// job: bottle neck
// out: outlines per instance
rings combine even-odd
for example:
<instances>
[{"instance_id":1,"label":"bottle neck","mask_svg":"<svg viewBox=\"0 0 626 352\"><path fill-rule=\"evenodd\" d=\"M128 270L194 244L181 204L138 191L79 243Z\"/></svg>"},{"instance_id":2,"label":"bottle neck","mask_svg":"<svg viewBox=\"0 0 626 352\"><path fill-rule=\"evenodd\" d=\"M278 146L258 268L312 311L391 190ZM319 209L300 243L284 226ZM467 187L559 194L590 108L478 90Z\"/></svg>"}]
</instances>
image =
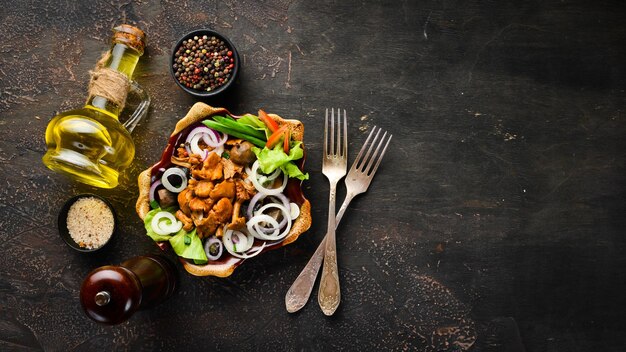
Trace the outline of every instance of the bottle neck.
<instances>
[{"instance_id":1,"label":"bottle neck","mask_svg":"<svg viewBox=\"0 0 626 352\"><path fill-rule=\"evenodd\" d=\"M133 48L121 43L114 43L110 51L110 55L103 67L117 71L126 76L130 80L142 53L139 52ZM86 107L94 109L112 116L117 119L118 118L122 108L105 97L95 95L87 102Z\"/></svg>"}]
</instances>

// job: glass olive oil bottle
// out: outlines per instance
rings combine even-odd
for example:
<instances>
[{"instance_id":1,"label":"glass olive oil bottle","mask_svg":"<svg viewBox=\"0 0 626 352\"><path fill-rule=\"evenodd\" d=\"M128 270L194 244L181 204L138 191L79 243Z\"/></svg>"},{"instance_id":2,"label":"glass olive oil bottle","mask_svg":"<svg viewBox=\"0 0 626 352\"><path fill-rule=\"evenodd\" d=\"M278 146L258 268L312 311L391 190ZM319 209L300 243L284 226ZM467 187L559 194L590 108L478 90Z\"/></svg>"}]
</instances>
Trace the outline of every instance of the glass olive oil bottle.
<instances>
[{"instance_id":1,"label":"glass olive oil bottle","mask_svg":"<svg viewBox=\"0 0 626 352\"><path fill-rule=\"evenodd\" d=\"M47 146L47 151L43 158L43 163L52 170L65 174L78 181L102 188L112 188L117 186L119 173L129 166L134 158L135 146L128 130L129 125L120 123L119 118L123 106L110 97L97 95L98 91L104 92L108 89L114 89L113 96L121 96L124 102L129 86L119 85L120 77L123 83L130 80L140 57L144 53L145 33L138 28L128 25L120 25L114 29L111 48L103 62L103 68L118 72L124 76L115 77L118 83L106 84L104 90L90 90L90 97L83 108L64 112L54 117L47 126L45 137ZM129 128L132 132L133 125Z\"/></svg>"}]
</instances>

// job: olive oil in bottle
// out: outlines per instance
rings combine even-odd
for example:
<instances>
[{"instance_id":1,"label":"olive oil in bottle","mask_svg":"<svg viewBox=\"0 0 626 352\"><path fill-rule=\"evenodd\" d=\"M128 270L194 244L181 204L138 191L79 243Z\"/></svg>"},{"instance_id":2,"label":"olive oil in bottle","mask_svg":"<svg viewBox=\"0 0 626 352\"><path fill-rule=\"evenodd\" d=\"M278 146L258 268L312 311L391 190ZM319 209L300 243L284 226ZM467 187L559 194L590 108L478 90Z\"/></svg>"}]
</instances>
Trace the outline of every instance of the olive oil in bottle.
<instances>
[{"instance_id":1,"label":"olive oil in bottle","mask_svg":"<svg viewBox=\"0 0 626 352\"><path fill-rule=\"evenodd\" d=\"M45 137L48 150L43 158L43 163L50 169L67 175L80 182L103 188L112 188L117 186L119 173L129 166L134 158L135 147L127 126L120 123L119 118L130 84L133 72L144 50L145 34L137 28L129 25L120 25L114 29L111 50L100 63L105 71L101 77L97 77L98 70L95 71L90 87L90 96L85 106L79 109L63 112L53 118L47 126ZM94 79L98 80L99 87L93 89ZM147 104L143 104L143 114L147 108Z\"/></svg>"}]
</instances>

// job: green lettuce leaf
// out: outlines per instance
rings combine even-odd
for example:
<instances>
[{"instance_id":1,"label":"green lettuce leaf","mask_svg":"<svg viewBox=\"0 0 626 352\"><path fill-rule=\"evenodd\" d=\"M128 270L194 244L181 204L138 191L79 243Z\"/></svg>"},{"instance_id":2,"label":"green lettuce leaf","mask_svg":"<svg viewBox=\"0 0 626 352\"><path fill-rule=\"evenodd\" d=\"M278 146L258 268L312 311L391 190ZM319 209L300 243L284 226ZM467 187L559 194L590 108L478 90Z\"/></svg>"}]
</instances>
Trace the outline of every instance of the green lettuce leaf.
<instances>
[{"instance_id":1,"label":"green lettuce leaf","mask_svg":"<svg viewBox=\"0 0 626 352\"><path fill-rule=\"evenodd\" d=\"M156 214L162 211L167 211L175 215L177 208L175 207L171 207L164 209L158 207L150 211L149 211L144 219L144 224L146 231L147 235L157 242L163 241L167 241L173 236L167 235L160 235L154 232L151 225L152 220Z\"/></svg>"},{"instance_id":2,"label":"green lettuce leaf","mask_svg":"<svg viewBox=\"0 0 626 352\"><path fill-rule=\"evenodd\" d=\"M195 264L203 264L207 263L208 259L204 250L201 239L196 235L196 228L189 233L181 229L178 233L169 239L170 245L178 256L188 259L193 260Z\"/></svg>"},{"instance_id":3,"label":"green lettuce leaf","mask_svg":"<svg viewBox=\"0 0 626 352\"><path fill-rule=\"evenodd\" d=\"M292 143L288 156L284 151L281 142L272 149L265 147L262 149L255 147L252 149L256 156L259 162L259 168L262 173L269 174L280 168L291 178L296 178L300 180L304 180L308 179L308 174L304 174L292 161L300 159L305 155L301 146L302 142Z\"/></svg>"},{"instance_id":4,"label":"green lettuce leaf","mask_svg":"<svg viewBox=\"0 0 626 352\"><path fill-rule=\"evenodd\" d=\"M178 256L192 260L197 264L206 264L208 259L204 250L201 239L196 235L196 228L189 233L182 229L173 235L160 235L154 232L151 226L152 220L156 214L162 211L166 211L175 214L177 207L173 206L165 209L157 208L149 211L144 220L144 225L146 229L147 235L157 242L168 241L175 252Z\"/></svg>"},{"instance_id":5,"label":"green lettuce leaf","mask_svg":"<svg viewBox=\"0 0 626 352\"><path fill-rule=\"evenodd\" d=\"M289 162L281 166L282 171L288 175L288 177L298 179L302 181L304 180L308 180L309 176L308 173L303 173L294 162Z\"/></svg>"}]
</instances>

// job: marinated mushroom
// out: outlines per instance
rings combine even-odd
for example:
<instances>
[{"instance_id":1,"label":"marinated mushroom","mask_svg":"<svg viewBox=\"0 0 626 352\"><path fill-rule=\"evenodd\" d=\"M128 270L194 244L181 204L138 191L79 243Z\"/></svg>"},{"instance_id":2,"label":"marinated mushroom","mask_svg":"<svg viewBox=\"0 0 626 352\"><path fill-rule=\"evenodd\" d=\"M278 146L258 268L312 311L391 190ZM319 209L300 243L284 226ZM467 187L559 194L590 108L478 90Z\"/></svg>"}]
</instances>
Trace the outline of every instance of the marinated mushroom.
<instances>
[{"instance_id":1,"label":"marinated mushroom","mask_svg":"<svg viewBox=\"0 0 626 352\"><path fill-rule=\"evenodd\" d=\"M253 145L247 141L243 141L235 145L231 148L230 155L230 159L235 163L242 165L247 165L252 163L256 158L256 156L252 150Z\"/></svg>"},{"instance_id":2,"label":"marinated mushroom","mask_svg":"<svg viewBox=\"0 0 626 352\"><path fill-rule=\"evenodd\" d=\"M159 199L159 204L161 208L166 208L170 206L175 205L178 203L177 199L177 195L170 191L166 189L161 189L156 193L158 193Z\"/></svg>"},{"instance_id":3,"label":"marinated mushroom","mask_svg":"<svg viewBox=\"0 0 626 352\"><path fill-rule=\"evenodd\" d=\"M190 231L192 230L194 225L192 219L185 214L179 209L175 214L176 218L182 222L183 222L183 229L186 231Z\"/></svg>"},{"instance_id":4,"label":"marinated mushroom","mask_svg":"<svg viewBox=\"0 0 626 352\"><path fill-rule=\"evenodd\" d=\"M210 181L208 181L202 180L197 183L197 185L194 190L194 194L198 197L205 198L209 197L210 194L214 187L214 183Z\"/></svg>"},{"instance_id":5,"label":"marinated mushroom","mask_svg":"<svg viewBox=\"0 0 626 352\"><path fill-rule=\"evenodd\" d=\"M228 226L231 229L240 231L246 227L246 218L241 216L240 215L241 206L244 200L238 199L233 206L233 210L231 222Z\"/></svg>"}]
</instances>

